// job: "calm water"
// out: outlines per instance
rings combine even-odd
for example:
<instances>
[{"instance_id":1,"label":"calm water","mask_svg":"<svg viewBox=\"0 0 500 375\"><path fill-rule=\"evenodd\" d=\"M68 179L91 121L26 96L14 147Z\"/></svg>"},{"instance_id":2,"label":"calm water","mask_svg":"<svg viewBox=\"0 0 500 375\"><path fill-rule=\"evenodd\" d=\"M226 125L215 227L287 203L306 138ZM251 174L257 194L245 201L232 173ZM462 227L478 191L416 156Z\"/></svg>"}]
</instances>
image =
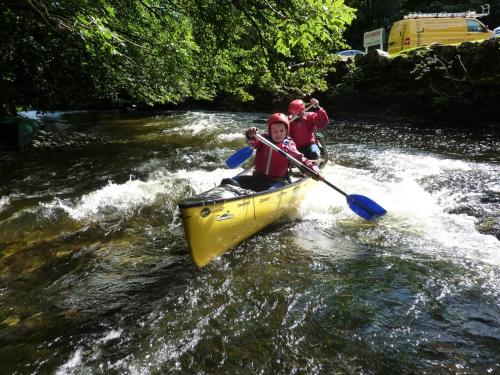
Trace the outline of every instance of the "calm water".
<instances>
[{"instance_id":1,"label":"calm water","mask_svg":"<svg viewBox=\"0 0 500 375\"><path fill-rule=\"evenodd\" d=\"M112 374L213 373L351 374L402 373L477 374L500 373L500 244L499 240L500 168L500 138L497 130L465 132L440 129L420 130L404 125L336 121L326 133L332 161L324 176L347 192L366 195L385 207L390 213L376 223L365 222L350 211L343 197L321 182L302 207L300 220L276 224L248 240L201 271L193 266L185 243L176 203L185 197L205 190L237 172L225 169L224 160L243 144L242 130L266 115L251 113L213 113L192 111L149 115L127 115L112 113L70 113L47 116L43 120L68 133L75 131L100 137L102 142L78 150L21 155L5 153L0 156L0 374Z\"/></svg>"}]
</instances>

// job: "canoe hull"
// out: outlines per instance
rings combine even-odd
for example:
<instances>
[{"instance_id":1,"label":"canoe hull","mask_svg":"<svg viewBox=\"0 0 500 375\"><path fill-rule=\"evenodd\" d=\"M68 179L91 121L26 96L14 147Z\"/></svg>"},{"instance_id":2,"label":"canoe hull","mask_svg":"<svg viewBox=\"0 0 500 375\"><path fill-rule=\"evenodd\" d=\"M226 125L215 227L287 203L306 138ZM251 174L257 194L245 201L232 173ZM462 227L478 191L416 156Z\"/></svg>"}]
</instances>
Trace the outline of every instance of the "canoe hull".
<instances>
[{"instance_id":1,"label":"canoe hull","mask_svg":"<svg viewBox=\"0 0 500 375\"><path fill-rule=\"evenodd\" d=\"M250 237L277 220L284 218L294 219L303 199L317 182L310 178L306 177L297 169L293 167L290 171L290 178L293 182L283 187L262 192L245 191L230 185L225 185L217 187L193 197L185 199L178 204L185 231L185 236L189 246L193 260L198 267L204 267L215 258L220 256L244 240ZM321 153L320 169L324 167L329 160L324 137L318 132L316 135ZM242 173L249 173L249 169Z\"/></svg>"},{"instance_id":2,"label":"canoe hull","mask_svg":"<svg viewBox=\"0 0 500 375\"><path fill-rule=\"evenodd\" d=\"M312 186L316 182L308 177L281 188L227 200L207 202L199 205L187 205L179 204L182 219L184 224L185 234L194 262L199 267L204 267L213 259L223 254L233 247L277 220L286 217L292 217L296 214L301 202Z\"/></svg>"}]
</instances>

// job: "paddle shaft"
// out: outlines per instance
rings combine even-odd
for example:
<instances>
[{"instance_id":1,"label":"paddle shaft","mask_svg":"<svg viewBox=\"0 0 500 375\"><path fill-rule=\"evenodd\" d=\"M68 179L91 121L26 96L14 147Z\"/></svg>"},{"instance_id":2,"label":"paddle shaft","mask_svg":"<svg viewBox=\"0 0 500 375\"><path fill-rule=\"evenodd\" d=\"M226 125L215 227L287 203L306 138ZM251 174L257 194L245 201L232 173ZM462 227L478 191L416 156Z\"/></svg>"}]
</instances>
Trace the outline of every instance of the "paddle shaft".
<instances>
[{"instance_id":1,"label":"paddle shaft","mask_svg":"<svg viewBox=\"0 0 500 375\"><path fill-rule=\"evenodd\" d=\"M348 197L348 195L343 191L331 183L327 180L322 177L320 177L320 180L338 192L346 197Z\"/></svg>"},{"instance_id":2,"label":"paddle shaft","mask_svg":"<svg viewBox=\"0 0 500 375\"><path fill-rule=\"evenodd\" d=\"M291 117L289 121L291 123L300 117L306 112L313 107L313 104L309 104L303 111L298 114Z\"/></svg>"},{"instance_id":3,"label":"paddle shaft","mask_svg":"<svg viewBox=\"0 0 500 375\"><path fill-rule=\"evenodd\" d=\"M320 180L341 194L347 197L347 194L343 191L328 181L318 173L312 169L305 165L300 161L285 152L273 143L261 135L256 133L255 137L260 141L269 147L275 150L283 156L290 160L294 164L299 167L307 170L311 174L315 175Z\"/></svg>"}]
</instances>

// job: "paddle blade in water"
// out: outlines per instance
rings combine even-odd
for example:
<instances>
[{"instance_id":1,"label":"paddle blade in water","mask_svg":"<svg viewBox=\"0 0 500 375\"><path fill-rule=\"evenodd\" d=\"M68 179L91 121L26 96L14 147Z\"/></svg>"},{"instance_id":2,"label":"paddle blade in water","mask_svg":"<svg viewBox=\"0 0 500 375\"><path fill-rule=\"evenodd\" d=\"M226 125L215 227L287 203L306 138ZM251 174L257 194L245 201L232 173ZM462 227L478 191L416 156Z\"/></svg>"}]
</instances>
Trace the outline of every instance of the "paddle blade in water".
<instances>
[{"instance_id":1,"label":"paddle blade in water","mask_svg":"<svg viewBox=\"0 0 500 375\"><path fill-rule=\"evenodd\" d=\"M361 217L367 220L371 220L379 217L384 215L387 211L385 209L369 198L365 196L356 194L347 195L347 202L352 211Z\"/></svg>"},{"instance_id":2,"label":"paddle blade in water","mask_svg":"<svg viewBox=\"0 0 500 375\"><path fill-rule=\"evenodd\" d=\"M228 168L236 168L246 160L251 157L253 153L253 149L249 147L246 147L242 148L237 151L226 160L226 164Z\"/></svg>"}]
</instances>

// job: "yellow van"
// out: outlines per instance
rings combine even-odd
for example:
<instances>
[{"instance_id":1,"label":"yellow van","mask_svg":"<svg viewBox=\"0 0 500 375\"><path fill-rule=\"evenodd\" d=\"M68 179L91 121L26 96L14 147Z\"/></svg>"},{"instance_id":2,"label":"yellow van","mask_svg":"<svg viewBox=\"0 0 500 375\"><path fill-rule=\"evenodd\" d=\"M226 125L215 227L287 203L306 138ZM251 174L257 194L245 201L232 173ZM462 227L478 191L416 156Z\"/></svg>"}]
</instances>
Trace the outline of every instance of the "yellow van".
<instances>
[{"instance_id":1,"label":"yellow van","mask_svg":"<svg viewBox=\"0 0 500 375\"><path fill-rule=\"evenodd\" d=\"M480 15L473 11L458 13L416 13L405 16L403 20L398 21L394 23L391 29L388 40L388 53L396 53L408 49L420 46L429 45L433 43L448 44L452 44L467 41L482 40L491 38L493 34L487 27L475 18L484 16L489 14L489 5Z\"/></svg>"}]
</instances>

